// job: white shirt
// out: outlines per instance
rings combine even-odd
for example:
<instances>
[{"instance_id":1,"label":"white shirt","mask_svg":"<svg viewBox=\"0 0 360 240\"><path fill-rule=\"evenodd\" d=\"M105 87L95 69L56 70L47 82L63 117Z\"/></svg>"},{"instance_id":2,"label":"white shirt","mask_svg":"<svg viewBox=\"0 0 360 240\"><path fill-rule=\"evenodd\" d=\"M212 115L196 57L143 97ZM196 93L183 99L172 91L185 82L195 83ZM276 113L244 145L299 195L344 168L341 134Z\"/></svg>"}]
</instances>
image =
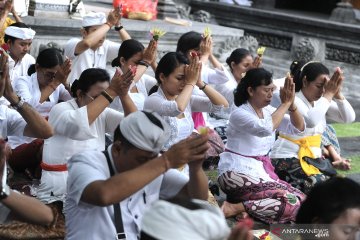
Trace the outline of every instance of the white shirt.
<instances>
[{"instance_id":1,"label":"white shirt","mask_svg":"<svg viewBox=\"0 0 360 240\"><path fill-rule=\"evenodd\" d=\"M106 64L116 58L121 44L106 40L104 41L102 46L101 46L95 51L91 50L93 49L88 49L79 55L75 55L75 51L76 45L83 39L73 38L68 41L64 47L64 55L74 62L72 62L72 68L68 78L68 82L73 83L75 79L79 79L80 76L83 71L89 68L99 68L106 69Z\"/></svg>"},{"instance_id":2,"label":"white shirt","mask_svg":"<svg viewBox=\"0 0 360 240\"><path fill-rule=\"evenodd\" d=\"M66 239L70 240L87 239L99 240L108 239L116 239L116 229L114 223L114 218L113 205L105 207L96 206L82 202L80 199L85 188L94 181L110 179L110 174L109 169L105 155L101 152L90 151L79 154L72 157L69 162L68 195L66 199L65 209L66 225ZM126 240L138 240L137 236L140 232L140 225L143 214L149 207L152 203L160 198L167 199L176 195L185 185L188 181L188 178L173 168L164 174L158 177L141 189L121 202L120 204L124 230L127 236ZM107 151L109 152L111 162L113 163L110 146ZM113 189L116 191L121 191L121 189Z\"/></svg>"},{"instance_id":3,"label":"white shirt","mask_svg":"<svg viewBox=\"0 0 360 240\"><path fill-rule=\"evenodd\" d=\"M210 84L222 84L228 81L230 80L223 69L225 68L223 66L222 69L215 68L213 69L208 66L209 65L203 64L202 65L201 77L202 81L203 81Z\"/></svg>"},{"instance_id":4,"label":"white shirt","mask_svg":"<svg viewBox=\"0 0 360 240\"><path fill-rule=\"evenodd\" d=\"M4 105L0 105L0 137L4 139L8 137L9 136L22 136L24 132L25 127L27 124L20 114L16 111L12 109L11 109Z\"/></svg>"},{"instance_id":5,"label":"white shirt","mask_svg":"<svg viewBox=\"0 0 360 240\"><path fill-rule=\"evenodd\" d=\"M11 81L13 81L17 79L18 77L23 76L28 76L28 73L27 73L30 66L36 62L34 57L29 54L25 54L23 58L19 61L17 63L10 57L8 58L9 66L9 73Z\"/></svg>"},{"instance_id":6,"label":"white shirt","mask_svg":"<svg viewBox=\"0 0 360 240\"><path fill-rule=\"evenodd\" d=\"M273 107L277 108L281 105L280 92L281 87L285 86L284 85L285 80L285 76L284 78L276 79L273 80L273 83L276 87L274 91L273 92L273 96L270 103Z\"/></svg>"},{"instance_id":7,"label":"white shirt","mask_svg":"<svg viewBox=\"0 0 360 240\"><path fill-rule=\"evenodd\" d=\"M22 76L13 81L12 85L16 94L20 96L38 112L44 117L48 117L49 113L53 106L59 102L59 100L66 101L72 98L69 92L65 88L61 83L49 97L50 101L46 101L40 104L41 93L37 77L37 73L35 73L30 76ZM16 148L18 146L25 143L29 143L36 138L24 137L9 137L9 143L12 149Z\"/></svg>"},{"instance_id":8,"label":"white shirt","mask_svg":"<svg viewBox=\"0 0 360 240\"><path fill-rule=\"evenodd\" d=\"M123 118L123 114L112 109L106 108L91 125L89 125L88 118L87 106L79 108L76 102L76 98L72 100L58 104L51 109L49 116L49 123L54 129L54 136L45 140L43 150L43 162L49 165L57 165L66 164L73 155L80 152L88 150L96 150L101 151L105 149L105 133L113 134L115 129ZM41 182L38 190L37 197L44 202L48 203L59 200L63 201L66 193L66 187L67 171L61 172L48 171L42 170Z\"/></svg>"},{"instance_id":9,"label":"white shirt","mask_svg":"<svg viewBox=\"0 0 360 240\"><path fill-rule=\"evenodd\" d=\"M22 97L24 101L25 101L38 111L42 116L47 117L52 107L60 101L67 101L72 99L71 95L65 88L63 84L60 84L53 92L49 97L49 101L46 101L40 104L41 93L36 72L30 76L23 76L13 81L13 87L16 94Z\"/></svg>"},{"instance_id":10,"label":"white shirt","mask_svg":"<svg viewBox=\"0 0 360 240\"><path fill-rule=\"evenodd\" d=\"M329 102L326 98L322 97L318 100L314 102L314 106L312 106L303 94L301 90L296 95L295 103L299 111L304 118L306 125L305 129L302 133L296 134L288 134L281 132L280 133L293 139L299 139L307 136L322 135L326 128L326 118L336 122L347 123L353 122L355 119L355 114L354 110L350 104L346 99L342 100L338 100L336 99ZM273 147L271 154L271 158L287 158L298 157L299 146L296 144L282 138L278 138ZM312 150L316 157L321 157L321 148L315 147L311 147Z\"/></svg>"},{"instance_id":11,"label":"white shirt","mask_svg":"<svg viewBox=\"0 0 360 240\"><path fill-rule=\"evenodd\" d=\"M260 177L262 176L264 171L262 162L256 160L245 156L263 156L268 154L275 140L275 132L273 128L272 114L277 110L269 105L263 108L262 110L264 118L260 119L251 105L248 102L241 105L231 113L228 127L226 133L228 141L227 140L226 148L233 152L241 154L240 156L229 152L220 153L219 169L220 175L228 171L235 171ZM300 131L293 126L288 115L285 115L278 128L281 131L293 133L299 133Z\"/></svg>"},{"instance_id":12,"label":"white shirt","mask_svg":"<svg viewBox=\"0 0 360 240\"><path fill-rule=\"evenodd\" d=\"M238 84L232 73L225 69L224 70L224 71L229 80L226 83L215 85L214 88L225 97L229 104L229 106L233 105L234 103L234 91L237 87Z\"/></svg>"},{"instance_id":13,"label":"white shirt","mask_svg":"<svg viewBox=\"0 0 360 240\"><path fill-rule=\"evenodd\" d=\"M131 90L135 85L138 91L137 93L133 93L129 91L129 95L139 111L144 109L143 108L145 100L148 96L148 94L150 90L153 86L157 84L157 83L156 79L148 75L144 74L136 83L131 86L130 87ZM123 112L123 107L119 98L117 96L111 104L110 107L121 112Z\"/></svg>"},{"instance_id":14,"label":"white shirt","mask_svg":"<svg viewBox=\"0 0 360 240\"><path fill-rule=\"evenodd\" d=\"M13 83L14 80L21 76L28 76L27 72L28 72L29 67L33 64L35 64L35 59L29 54L25 54L23 58L19 61L17 63L9 56L8 60L9 66L9 74L11 82ZM0 100L0 104L9 105L11 104L3 97L1 97Z\"/></svg>"},{"instance_id":15,"label":"white shirt","mask_svg":"<svg viewBox=\"0 0 360 240\"><path fill-rule=\"evenodd\" d=\"M4 105L0 105L0 138L4 139L8 137L9 136L22 136L25 128L27 124L20 114L16 111L12 109L11 109ZM10 213L10 209L1 203L0 204L0 223L4 223L7 218L8 214Z\"/></svg>"},{"instance_id":16,"label":"white shirt","mask_svg":"<svg viewBox=\"0 0 360 240\"><path fill-rule=\"evenodd\" d=\"M164 145L164 150L166 150L174 144L176 143L177 137L180 135L185 136L181 132L180 134L177 120L177 116L184 113L186 120L188 123L188 137L194 129L194 124L192 118L192 112L208 112L219 111L224 107L221 105L216 105L212 104L208 97L205 97L196 95L192 95L190 100L184 112L181 112L178 108L177 102L174 100L167 100L160 86L158 91L154 93L146 99L144 105L144 109L156 112L164 118L166 122L170 125L171 129L170 140ZM185 127L181 129L186 129Z\"/></svg>"},{"instance_id":17,"label":"white shirt","mask_svg":"<svg viewBox=\"0 0 360 240\"><path fill-rule=\"evenodd\" d=\"M238 84L234 77L232 73L225 69L224 70L224 71L227 76L229 80L228 82L221 84L215 85L214 87L219 93L225 97L228 102L229 106L230 107L222 112L224 113L218 113L217 115L221 114L220 115L220 117L227 119L228 119L230 114L236 107L234 103L234 91L237 87Z\"/></svg>"}]
</instances>

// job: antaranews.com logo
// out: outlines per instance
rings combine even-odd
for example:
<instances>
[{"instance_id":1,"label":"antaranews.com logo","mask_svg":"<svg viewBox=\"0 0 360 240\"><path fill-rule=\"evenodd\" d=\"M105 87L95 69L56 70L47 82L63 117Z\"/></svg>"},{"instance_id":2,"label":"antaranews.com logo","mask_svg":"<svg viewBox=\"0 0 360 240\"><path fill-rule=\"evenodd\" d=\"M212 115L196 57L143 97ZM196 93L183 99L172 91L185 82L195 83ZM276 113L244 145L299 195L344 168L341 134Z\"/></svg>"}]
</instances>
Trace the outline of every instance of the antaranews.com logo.
<instances>
[{"instance_id":1,"label":"antaranews.com logo","mask_svg":"<svg viewBox=\"0 0 360 240\"><path fill-rule=\"evenodd\" d=\"M304 240L310 240L333 239L332 236L336 229L340 230L347 228L351 235L355 236L358 230L358 226L340 225L336 225L338 226L327 224L275 224L270 226L270 231L272 235L276 236L282 240L295 240L299 239ZM355 237L350 239L356 239Z\"/></svg>"}]
</instances>

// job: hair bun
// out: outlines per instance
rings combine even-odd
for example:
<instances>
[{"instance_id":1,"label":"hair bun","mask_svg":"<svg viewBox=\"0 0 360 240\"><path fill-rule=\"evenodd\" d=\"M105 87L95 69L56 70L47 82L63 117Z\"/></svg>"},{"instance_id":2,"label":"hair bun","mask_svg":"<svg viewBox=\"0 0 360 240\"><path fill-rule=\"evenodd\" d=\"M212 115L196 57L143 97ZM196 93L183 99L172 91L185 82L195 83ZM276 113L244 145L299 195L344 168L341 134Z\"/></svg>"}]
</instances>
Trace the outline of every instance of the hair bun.
<instances>
[{"instance_id":1,"label":"hair bun","mask_svg":"<svg viewBox=\"0 0 360 240\"><path fill-rule=\"evenodd\" d=\"M121 58L117 57L116 58L112 60L111 65L113 67L120 67L120 59Z\"/></svg>"},{"instance_id":2,"label":"hair bun","mask_svg":"<svg viewBox=\"0 0 360 240\"><path fill-rule=\"evenodd\" d=\"M27 72L28 76L30 76L36 72L36 69L35 64L31 64L29 67Z\"/></svg>"},{"instance_id":3,"label":"hair bun","mask_svg":"<svg viewBox=\"0 0 360 240\"><path fill-rule=\"evenodd\" d=\"M76 98L76 93L78 89L79 81L78 79L75 79L71 85L71 88L70 89L73 97Z\"/></svg>"}]
</instances>

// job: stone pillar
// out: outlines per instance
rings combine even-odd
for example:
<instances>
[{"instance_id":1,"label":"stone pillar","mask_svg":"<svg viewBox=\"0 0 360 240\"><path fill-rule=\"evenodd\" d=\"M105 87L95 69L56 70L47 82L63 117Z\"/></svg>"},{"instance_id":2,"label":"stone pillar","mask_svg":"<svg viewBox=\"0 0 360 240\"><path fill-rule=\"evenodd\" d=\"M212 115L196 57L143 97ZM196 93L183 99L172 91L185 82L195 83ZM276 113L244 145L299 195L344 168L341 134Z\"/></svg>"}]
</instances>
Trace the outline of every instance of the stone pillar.
<instances>
[{"instance_id":1,"label":"stone pillar","mask_svg":"<svg viewBox=\"0 0 360 240\"><path fill-rule=\"evenodd\" d=\"M355 10L350 2L350 0L341 0L343 1L338 3L336 8L332 11L330 18L330 20L338 22L354 24L357 22L356 17L355 11L359 11L357 10Z\"/></svg>"},{"instance_id":2,"label":"stone pillar","mask_svg":"<svg viewBox=\"0 0 360 240\"><path fill-rule=\"evenodd\" d=\"M260 9L273 9L275 8L276 0L253 0L252 7Z\"/></svg>"},{"instance_id":3,"label":"stone pillar","mask_svg":"<svg viewBox=\"0 0 360 240\"><path fill-rule=\"evenodd\" d=\"M157 18L159 19L163 19L166 17L177 18L175 19L179 18L179 16L178 11L174 2L172 1L174 0L159 0L158 2L157 9L158 13L157 14Z\"/></svg>"},{"instance_id":4,"label":"stone pillar","mask_svg":"<svg viewBox=\"0 0 360 240\"><path fill-rule=\"evenodd\" d=\"M69 16L70 0L30 0L29 13L30 16L44 17L49 18L68 18Z\"/></svg>"}]
</instances>

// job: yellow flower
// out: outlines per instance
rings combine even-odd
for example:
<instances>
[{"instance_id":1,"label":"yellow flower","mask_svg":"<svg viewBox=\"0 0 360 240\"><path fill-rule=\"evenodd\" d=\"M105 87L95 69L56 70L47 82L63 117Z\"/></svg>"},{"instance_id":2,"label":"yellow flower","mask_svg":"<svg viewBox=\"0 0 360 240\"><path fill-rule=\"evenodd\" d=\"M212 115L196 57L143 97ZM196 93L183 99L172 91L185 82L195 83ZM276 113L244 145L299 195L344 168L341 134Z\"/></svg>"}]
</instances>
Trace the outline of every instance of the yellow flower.
<instances>
[{"instance_id":1,"label":"yellow flower","mask_svg":"<svg viewBox=\"0 0 360 240\"><path fill-rule=\"evenodd\" d=\"M150 32L152 36L155 41L158 41L160 37L164 36L166 33L167 32L163 30L158 28L153 28Z\"/></svg>"},{"instance_id":2,"label":"yellow flower","mask_svg":"<svg viewBox=\"0 0 360 240\"><path fill-rule=\"evenodd\" d=\"M207 135L208 133L208 128L206 127L198 127L198 129L197 129L200 134L203 135Z\"/></svg>"},{"instance_id":3,"label":"yellow flower","mask_svg":"<svg viewBox=\"0 0 360 240\"><path fill-rule=\"evenodd\" d=\"M264 53L266 49L266 47L259 47L257 50L257 54L261 57Z\"/></svg>"},{"instance_id":4,"label":"yellow flower","mask_svg":"<svg viewBox=\"0 0 360 240\"><path fill-rule=\"evenodd\" d=\"M203 34L204 38L210 37L212 33L211 29L208 27L206 27Z\"/></svg>"}]
</instances>

